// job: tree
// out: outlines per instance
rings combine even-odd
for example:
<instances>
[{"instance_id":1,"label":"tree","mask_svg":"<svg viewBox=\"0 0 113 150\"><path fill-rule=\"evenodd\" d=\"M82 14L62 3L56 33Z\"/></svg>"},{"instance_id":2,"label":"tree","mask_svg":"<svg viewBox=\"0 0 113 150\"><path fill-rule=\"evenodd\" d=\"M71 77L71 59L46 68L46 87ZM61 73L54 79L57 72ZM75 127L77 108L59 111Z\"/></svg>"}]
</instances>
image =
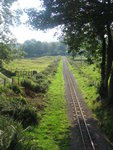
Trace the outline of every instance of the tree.
<instances>
[{"instance_id":1,"label":"tree","mask_svg":"<svg viewBox=\"0 0 113 150\"><path fill-rule=\"evenodd\" d=\"M9 28L10 26L15 24L19 19L18 20L19 14L17 16L16 10L15 12L11 10L11 8L12 4L17 0L1 0L0 3L0 42L2 42L6 43L6 44L10 42L14 42L15 40L15 39L12 34Z\"/></svg>"},{"instance_id":2,"label":"tree","mask_svg":"<svg viewBox=\"0 0 113 150\"><path fill-rule=\"evenodd\" d=\"M101 64L101 91L103 91L101 95L102 97L103 93L107 93L105 95L105 97L109 97L109 99L112 99L113 95L111 92L113 89L110 89L113 87L112 83L113 71L111 73L112 67L113 57L112 53L113 49L112 34L111 35L112 29L113 17L113 0L87 0L83 1L79 0L66 0L58 1L48 0L50 1L43 0L43 2L44 10L43 10L39 12L35 10L29 10L28 13L30 21L29 21L32 26L37 29L38 28L43 29L52 28L59 25L63 25L64 29L63 30L66 36L66 40L70 47L70 51L75 52L73 51L78 51L81 46L84 42L89 44L91 45L93 41L101 43L101 47L100 51L102 63ZM108 81L111 77L109 87L108 89ZM82 38L81 42L77 43L77 41ZM92 54L97 53L95 50ZM107 35L107 38L105 38L105 35Z\"/></svg>"},{"instance_id":3,"label":"tree","mask_svg":"<svg viewBox=\"0 0 113 150\"><path fill-rule=\"evenodd\" d=\"M15 55L16 57L17 53L16 55L13 53L17 52L17 50L14 45L16 42L16 40L10 30L10 26L14 26L12 25L21 23L19 22L20 14L23 13L19 10L13 11L11 9L12 4L16 1L18 0L1 0L0 3L0 65L2 68L2 62L4 61L8 61ZM20 55L20 51L18 51L18 55ZM22 56L22 53L21 54Z\"/></svg>"},{"instance_id":4,"label":"tree","mask_svg":"<svg viewBox=\"0 0 113 150\"><path fill-rule=\"evenodd\" d=\"M52 56L57 55L64 55L66 54L65 51L66 48L64 44L59 42L52 42L50 43L37 41L32 39L32 40L25 41L23 45L22 46L22 51L25 51L26 53L26 57L34 57L45 56L50 55L48 56L54 55Z\"/></svg>"},{"instance_id":5,"label":"tree","mask_svg":"<svg viewBox=\"0 0 113 150\"><path fill-rule=\"evenodd\" d=\"M8 61L11 57L11 52L10 54L11 50L10 47L7 45L3 43L0 43L0 67L2 67L2 66L3 61Z\"/></svg>"}]
</instances>

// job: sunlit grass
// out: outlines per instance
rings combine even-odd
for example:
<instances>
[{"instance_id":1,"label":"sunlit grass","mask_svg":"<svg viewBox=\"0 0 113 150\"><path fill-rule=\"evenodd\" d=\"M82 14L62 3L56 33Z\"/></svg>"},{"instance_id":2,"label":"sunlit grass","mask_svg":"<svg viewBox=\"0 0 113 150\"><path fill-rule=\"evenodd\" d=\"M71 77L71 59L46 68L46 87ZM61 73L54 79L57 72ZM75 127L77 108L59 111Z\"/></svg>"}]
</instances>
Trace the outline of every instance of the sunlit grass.
<instances>
[{"instance_id":1,"label":"sunlit grass","mask_svg":"<svg viewBox=\"0 0 113 150\"><path fill-rule=\"evenodd\" d=\"M34 140L31 143L38 144L39 148L39 149L46 150L68 150L69 144L69 124L66 109L66 102L64 94L64 87L63 72L62 74L63 66L61 61L57 72L57 73L49 88L49 89L45 98L46 100L47 101L44 115L39 125L39 127L35 127L31 133L28 133L28 135L33 136Z\"/></svg>"},{"instance_id":2,"label":"sunlit grass","mask_svg":"<svg viewBox=\"0 0 113 150\"><path fill-rule=\"evenodd\" d=\"M6 70L15 71L17 70L22 71L20 70L31 71L36 70L38 72L42 71L47 67L49 67L47 66L53 62L53 61L57 59L57 57L50 56L46 56L44 57L35 58L23 59L16 59L7 64L4 64L4 68L8 69Z\"/></svg>"}]
</instances>

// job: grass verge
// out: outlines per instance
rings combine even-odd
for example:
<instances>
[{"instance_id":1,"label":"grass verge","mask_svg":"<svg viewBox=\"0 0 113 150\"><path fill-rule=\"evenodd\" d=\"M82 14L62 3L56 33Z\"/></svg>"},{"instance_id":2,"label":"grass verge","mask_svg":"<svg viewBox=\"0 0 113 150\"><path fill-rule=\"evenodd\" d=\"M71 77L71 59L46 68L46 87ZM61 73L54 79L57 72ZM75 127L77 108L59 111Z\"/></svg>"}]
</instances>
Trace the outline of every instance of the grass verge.
<instances>
[{"instance_id":1,"label":"grass verge","mask_svg":"<svg viewBox=\"0 0 113 150\"><path fill-rule=\"evenodd\" d=\"M66 109L66 102L64 94L64 83L62 69L63 71L63 65L61 60L56 75L50 86L46 96L47 96L48 101L47 101L44 115L38 127L35 127L32 131L27 134L31 136L35 139L32 141L33 145L39 144L38 145L39 149L42 150L51 150L49 149L56 150L68 150L69 144L69 124Z\"/></svg>"},{"instance_id":2,"label":"grass verge","mask_svg":"<svg viewBox=\"0 0 113 150\"><path fill-rule=\"evenodd\" d=\"M98 123L102 130L106 135L109 140L113 143L113 108L103 105L102 101L99 100L98 88L98 84L100 80L99 73L98 69L96 69L96 65L88 65L88 64L84 62L82 63L75 61L73 61L69 59L69 63L68 64L70 69L73 73L79 85L79 87L85 100L88 105L88 106L92 111L95 118L98 119ZM113 148L111 145L111 149L113 150Z\"/></svg>"}]
</instances>

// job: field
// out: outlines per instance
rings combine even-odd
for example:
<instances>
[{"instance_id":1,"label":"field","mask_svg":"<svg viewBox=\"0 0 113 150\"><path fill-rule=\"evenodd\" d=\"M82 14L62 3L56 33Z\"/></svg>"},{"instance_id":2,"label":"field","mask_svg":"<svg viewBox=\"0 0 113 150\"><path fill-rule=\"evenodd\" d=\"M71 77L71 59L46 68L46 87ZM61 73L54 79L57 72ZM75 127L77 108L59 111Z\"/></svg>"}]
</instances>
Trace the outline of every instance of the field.
<instances>
[{"instance_id":1,"label":"field","mask_svg":"<svg viewBox=\"0 0 113 150\"><path fill-rule=\"evenodd\" d=\"M0 86L4 86L8 84L11 84L11 82L16 82L17 84L26 78L33 76L33 74L37 72L38 73L43 71L50 65L59 58L57 56L51 57L53 56L46 56L44 57L35 58L23 59L16 59L12 61L11 60L8 64L4 63L3 66L4 69L1 70L0 77L0 84L1 82Z\"/></svg>"},{"instance_id":2,"label":"field","mask_svg":"<svg viewBox=\"0 0 113 150\"><path fill-rule=\"evenodd\" d=\"M13 72L19 70L19 71L23 70L28 71L35 71L39 72L43 71L47 66L48 68L49 63L50 64L57 59L57 57L45 56L46 57L33 58L25 59L17 60L19 59L14 60L7 64L4 64L4 68L8 70L13 71Z\"/></svg>"}]
</instances>

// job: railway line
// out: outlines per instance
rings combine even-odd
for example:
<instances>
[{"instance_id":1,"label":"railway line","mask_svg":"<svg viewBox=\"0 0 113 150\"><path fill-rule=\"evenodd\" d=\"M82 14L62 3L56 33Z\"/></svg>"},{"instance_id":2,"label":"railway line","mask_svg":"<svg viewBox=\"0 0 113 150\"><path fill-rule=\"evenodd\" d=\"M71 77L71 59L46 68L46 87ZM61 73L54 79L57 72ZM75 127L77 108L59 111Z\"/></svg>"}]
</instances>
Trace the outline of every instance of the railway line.
<instances>
[{"instance_id":1,"label":"railway line","mask_svg":"<svg viewBox=\"0 0 113 150\"><path fill-rule=\"evenodd\" d=\"M81 138L81 139L83 146L84 150L96 150L96 145L93 139L94 139L91 134L88 126L87 120L82 104L77 95L77 93L75 89L74 84L71 73L70 72L67 65L66 59L64 57L63 62L63 63L65 75L68 85L70 93L71 103L73 114L74 120L76 120L76 122L78 125L79 131Z\"/></svg>"}]
</instances>

